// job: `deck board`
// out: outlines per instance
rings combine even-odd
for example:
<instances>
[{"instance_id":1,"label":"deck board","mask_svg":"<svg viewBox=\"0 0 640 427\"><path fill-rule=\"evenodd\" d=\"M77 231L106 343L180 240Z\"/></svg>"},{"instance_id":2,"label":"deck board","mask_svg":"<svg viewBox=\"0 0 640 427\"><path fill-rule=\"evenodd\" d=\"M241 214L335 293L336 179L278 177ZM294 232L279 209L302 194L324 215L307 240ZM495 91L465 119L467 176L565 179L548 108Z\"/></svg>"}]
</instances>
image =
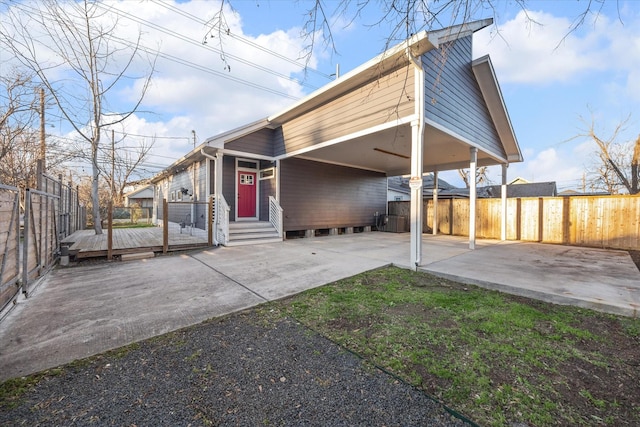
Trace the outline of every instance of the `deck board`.
<instances>
[{"instance_id":1,"label":"deck board","mask_svg":"<svg viewBox=\"0 0 640 427\"><path fill-rule=\"evenodd\" d=\"M151 227L147 228L119 228L113 230L113 246L112 251L114 255L118 255L152 251L160 253L163 249L163 236L161 227ZM100 235L96 235L94 230L79 230L66 238L61 242L70 244L69 253L78 258L102 257L107 255L107 229ZM169 227L169 251L199 248L208 246L206 235L205 231L195 229L190 233L177 227Z\"/></svg>"}]
</instances>

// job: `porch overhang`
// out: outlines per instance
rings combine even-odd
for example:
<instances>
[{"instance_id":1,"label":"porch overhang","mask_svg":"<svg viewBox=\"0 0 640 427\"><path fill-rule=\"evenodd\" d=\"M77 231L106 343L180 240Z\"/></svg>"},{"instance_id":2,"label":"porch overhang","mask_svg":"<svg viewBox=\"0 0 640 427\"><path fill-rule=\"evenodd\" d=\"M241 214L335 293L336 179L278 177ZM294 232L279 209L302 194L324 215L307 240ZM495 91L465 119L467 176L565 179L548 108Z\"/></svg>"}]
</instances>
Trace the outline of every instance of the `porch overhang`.
<instances>
[{"instance_id":1,"label":"porch overhang","mask_svg":"<svg viewBox=\"0 0 640 427\"><path fill-rule=\"evenodd\" d=\"M330 141L279 157L278 159L290 157L301 157L311 160L382 172L389 176L406 175L410 173L411 148L412 137L411 123L414 117L410 116L403 119ZM509 159L500 153L494 153L482 150L474 143L434 123L427 120L425 124L424 136L423 173L469 168L469 147L478 147L478 166L488 166L509 163Z\"/></svg>"}]
</instances>

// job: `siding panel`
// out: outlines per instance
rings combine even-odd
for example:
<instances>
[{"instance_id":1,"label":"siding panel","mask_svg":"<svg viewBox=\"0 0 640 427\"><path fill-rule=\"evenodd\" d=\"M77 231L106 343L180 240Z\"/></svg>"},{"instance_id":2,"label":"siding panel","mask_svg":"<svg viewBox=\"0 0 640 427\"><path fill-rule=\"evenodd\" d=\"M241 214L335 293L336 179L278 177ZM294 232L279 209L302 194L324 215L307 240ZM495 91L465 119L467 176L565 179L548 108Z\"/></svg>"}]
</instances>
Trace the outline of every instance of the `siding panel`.
<instances>
[{"instance_id":1,"label":"siding panel","mask_svg":"<svg viewBox=\"0 0 640 427\"><path fill-rule=\"evenodd\" d=\"M225 149L235 150L250 153L268 156L273 156L274 152L274 140L276 136L274 130L265 128L257 131L225 144Z\"/></svg>"},{"instance_id":2,"label":"siding panel","mask_svg":"<svg viewBox=\"0 0 640 427\"><path fill-rule=\"evenodd\" d=\"M273 139L276 143L274 155L282 155L297 150L315 145L329 140L414 114L414 105L409 97L413 98L414 92L414 74L413 67L406 66L396 70L356 89L315 109L285 123L282 127L282 136L276 132Z\"/></svg>"},{"instance_id":3,"label":"siding panel","mask_svg":"<svg viewBox=\"0 0 640 427\"><path fill-rule=\"evenodd\" d=\"M385 174L294 158L281 161L281 204L284 210L284 231L335 228L374 225L374 213L386 213L386 179Z\"/></svg>"},{"instance_id":4,"label":"siding panel","mask_svg":"<svg viewBox=\"0 0 640 427\"><path fill-rule=\"evenodd\" d=\"M426 118L451 130L477 144L486 150L490 150L504 155L504 151L483 97L473 73L471 65L472 54L471 37L469 36L444 45L443 49L435 49L423 55L423 63L426 71L425 84Z\"/></svg>"}]
</instances>

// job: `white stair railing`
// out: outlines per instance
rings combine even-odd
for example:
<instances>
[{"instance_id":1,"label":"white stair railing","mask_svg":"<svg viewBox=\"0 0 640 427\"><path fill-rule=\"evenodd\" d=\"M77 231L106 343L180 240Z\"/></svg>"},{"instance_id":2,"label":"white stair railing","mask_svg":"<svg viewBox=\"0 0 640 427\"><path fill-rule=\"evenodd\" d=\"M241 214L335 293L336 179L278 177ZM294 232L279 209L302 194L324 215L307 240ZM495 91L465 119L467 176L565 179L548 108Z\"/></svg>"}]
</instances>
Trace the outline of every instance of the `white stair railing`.
<instances>
[{"instance_id":1,"label":"white stair railing","mask_svg":"<svg viewBox=\"0 0 640 427\"><path fill-rule=\"evenodd\" d=\"M283 210L274 196L269 196L269 220L272 225L276 230L280 239L284 238L283 237Z\"/></svg>"},{"instance_id":2,"label":"white stair railing","mask_svg":"<svg viewBox=\"0 0 640 427\"><path fill-rule=\"evenodd\" d=\"M227 246L229 242L229 226L230 208L223 195L220 194L215 196L214 219L214 244Z\"/></svg>"}]
</instances>

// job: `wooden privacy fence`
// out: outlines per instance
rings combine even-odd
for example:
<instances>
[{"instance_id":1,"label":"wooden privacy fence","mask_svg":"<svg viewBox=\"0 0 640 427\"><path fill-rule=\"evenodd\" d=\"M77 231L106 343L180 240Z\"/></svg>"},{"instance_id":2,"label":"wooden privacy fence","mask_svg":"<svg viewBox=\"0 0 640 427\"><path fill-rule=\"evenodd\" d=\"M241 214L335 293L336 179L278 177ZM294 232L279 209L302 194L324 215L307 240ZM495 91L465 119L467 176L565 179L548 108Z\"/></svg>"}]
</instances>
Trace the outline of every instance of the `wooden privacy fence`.
<instances>
[{"instance_id":1,"label":"wooden privacy fence","mask_svg":"<svg viewBox=\"0 0 640 427\"><path fill-rule=\"evenodd\" d=\"M516 240L629 250L640 250L640 196L622 195L624 196L575 196L532 198L508 198L507 204L506 239ZM438 226L438 233L454 235L469 236L469 212L470 204L468 199L440 199L437 206ZM501 239L502 203L501 199L477 199L476 210L476 237L481 238ZM389 215L409 216L409 202L389 202ZM433 199L425 201L424 230L433 225Z\"/></svg>"},{"instance_id":2,"label":"wooden privacy fence","mask_svg":"<svg viewBox=\"0 0 640 427\"><path fill-rule=\"evenodd\" d=\"M20 269L19 265L20 259L19 255L20 233L19 204L19 189L15 187L0 185L0 311L10 302L19 291L19 277Z\"/></svg>"}]
</instances>

